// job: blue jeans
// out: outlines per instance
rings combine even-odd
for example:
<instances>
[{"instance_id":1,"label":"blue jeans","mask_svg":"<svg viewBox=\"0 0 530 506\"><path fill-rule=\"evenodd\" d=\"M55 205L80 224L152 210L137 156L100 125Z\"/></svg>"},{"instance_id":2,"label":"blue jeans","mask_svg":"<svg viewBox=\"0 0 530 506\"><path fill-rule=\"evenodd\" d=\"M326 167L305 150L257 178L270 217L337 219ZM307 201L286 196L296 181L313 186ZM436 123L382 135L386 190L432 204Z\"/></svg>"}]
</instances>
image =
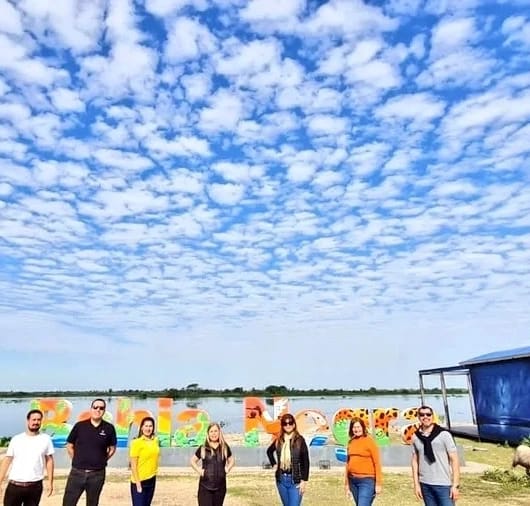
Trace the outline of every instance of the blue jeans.
<instances>
[{"instance_id":1,"label":"blue jeans","mask_svg":"<svg viewBox=\"0 0 530 506\"><path fill-rule=\"evenodd\" d=\"M150 506L153 498L155 489L156 481L155 475L154 477L141 481L142 488L142 492L140 494L137 490L136 484L131 482L130 487L131 490L132 506Z\"/></svg>"},{"instance_id":2,"label":"blue jeans","mask_svg":"<svg viewBox=\"0 0 530 506\"><path fill-rule=\"evenodd\" d=\"M302 494L301 496L298 488L293 481L292 474L280 474L280 480L276 482L278 491L282 502L282 506L300 506L302 501Z\"/></svg>"},{"instance_id":3,"label":"blue jeans","mask_svg":"<svg viewBox=\"0 0 530 506\"><path fill-rule=\"evenodd\" d=\"M369 477L359 477L349 476L349 488L352 494L354 501L357 506L371 506L375 498L375 478Z\"/></svg>"},{"instance_id":4,"label":"blue jeans","mask_svg":"<svg viewBox=\"0 0 530 506\"><path fill-rule=\"evenodd\" d=\"M425 506L454 506L454 502L450 496L451 486L439 485L433 485L420 482L421 490Z\"/></svg>"}]
</instances>

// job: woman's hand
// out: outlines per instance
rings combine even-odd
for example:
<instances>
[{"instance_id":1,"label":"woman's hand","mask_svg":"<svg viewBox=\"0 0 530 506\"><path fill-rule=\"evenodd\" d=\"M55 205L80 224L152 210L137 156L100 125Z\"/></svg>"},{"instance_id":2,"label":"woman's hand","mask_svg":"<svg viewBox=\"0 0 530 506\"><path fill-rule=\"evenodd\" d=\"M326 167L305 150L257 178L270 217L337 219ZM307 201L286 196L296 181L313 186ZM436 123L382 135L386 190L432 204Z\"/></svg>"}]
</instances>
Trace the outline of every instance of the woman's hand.
<instances>
[{"instance_id":1,"label":"woman's hand","mask_svg":"<svg viewBox=\"0 0 530 506\"><path fill-rule=\"evenodd\" d=\"M382 486L380 485L376 485L375 487L375 491L376 495L380 494L382 491Z\"/></svg>"},{"instance_id":2,"label":"woman's hand","mask_svg":"<svg viewBox=\"0 0 530 506\"><path fill-rule=\"evenodd\" d=\"M138 493L142 493L142 486L140 481L136 483L136 489Z\"/></svg>"},{"instance_id":3,"label":"woman's hand","mask_svg":"<svg viewBox=\"0 0 530 506\"><path fill-rule=\"evenodd\" d=\"M352 500L353 498L350 488L348 484L345 484L344 491L345 489L345 494L347 498L347 499Z\"/></svg>"},{"instance_id":4,"label":"woman's hand","mask_svg":"<svg viewBox=\"0 0 530 506\"><path fill-rule=\"evenodd\" d=\"M306 482L304 481L300 481L299 486L298 484L299 494L302 496L305 492L306 486Z\"/></svg>"}]
</instances>

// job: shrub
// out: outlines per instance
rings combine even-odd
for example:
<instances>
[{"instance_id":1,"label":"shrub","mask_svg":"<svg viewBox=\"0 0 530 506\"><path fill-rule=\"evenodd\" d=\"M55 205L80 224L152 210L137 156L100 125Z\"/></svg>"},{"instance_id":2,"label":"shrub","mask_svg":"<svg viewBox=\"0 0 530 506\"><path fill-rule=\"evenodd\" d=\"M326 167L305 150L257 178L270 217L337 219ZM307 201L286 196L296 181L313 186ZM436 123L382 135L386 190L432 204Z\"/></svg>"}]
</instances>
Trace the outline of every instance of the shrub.
<instances>
[{"instance_id":1,"label":"shrub","mask_svg":"<svg viewBox=\"0 0 530 506\"><path fill-rule=\"evenodd\" d=\"M520 444L528 446L530 446L530 434L529 434L521 440Z\"/></svg>"},{"instance_id":2,"label":"shrub","mask_svg":"<svg viewBox=\"0 0 530 506\"><path fill-rule=\"evenodd\" d=\"M525 475L521 475L509 470L494 468L496 469L487 470L483 472L481 476L484 481L493 482L506 485L513 485L519 487L530 487L530 477Z\"/></svg>"}]
</instances>

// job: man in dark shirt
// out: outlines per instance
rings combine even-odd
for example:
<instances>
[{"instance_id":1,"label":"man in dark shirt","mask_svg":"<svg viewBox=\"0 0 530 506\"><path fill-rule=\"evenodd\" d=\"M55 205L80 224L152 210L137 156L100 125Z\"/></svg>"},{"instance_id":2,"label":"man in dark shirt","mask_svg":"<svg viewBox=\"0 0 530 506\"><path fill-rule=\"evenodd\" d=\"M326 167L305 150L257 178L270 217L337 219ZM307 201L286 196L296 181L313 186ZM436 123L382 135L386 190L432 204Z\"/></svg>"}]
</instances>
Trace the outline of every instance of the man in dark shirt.
<instances>
[{"instance_id":1,"label":"man in dark shirt","mask_svg":"<svg viewBox=\"0 0 530 506\"><path fill-rule=\"evenodd\" d=\"M72 467L67 482L63 498L63 506L76 506L79 499L83 492L86 492L86 506L98 506L100 496L105 480L105 470L108 460L115 454L117 441L114 425L102 419L106 409L106 402L102 399L96 399L91 403L90 418L76 423L72 429L67 439L67 451L72 461Z\"/></svg>"}]
</instances>

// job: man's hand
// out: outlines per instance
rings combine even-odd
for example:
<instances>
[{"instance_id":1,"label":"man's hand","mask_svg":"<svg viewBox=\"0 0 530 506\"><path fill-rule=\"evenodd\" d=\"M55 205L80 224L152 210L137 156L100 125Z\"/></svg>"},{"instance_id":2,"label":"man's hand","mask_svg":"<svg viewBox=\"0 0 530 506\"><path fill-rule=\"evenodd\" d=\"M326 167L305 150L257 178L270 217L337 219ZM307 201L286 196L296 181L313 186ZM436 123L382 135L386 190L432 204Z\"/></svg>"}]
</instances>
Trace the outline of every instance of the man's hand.
<instances>
[{"instance_id":1,"label":"man's hand","mask_svg":"<svg viewBox=\"0 0 530 506\"><path fill-rule=\"evenodd\" d=\"M345 484L345 494L347 498L347 499L352 500L353 498L351 491L348 484Z\"/></svg>"},{"instance_id":2,"label":"man's hand","mask_svg":"<svg viewBox=\"0 0 530 506\"><path fill-rule=\"evenodd\" d=\"M418 500L423 500L423 498L420 485L418 484L419 485L414 485L414 491L415 495Z\"/></svg>"},{"instance_id":3,"label":"man's hand","mask_svg":"<svg viewBox=\"0 0 530 506\"><path fill-rule=\"evenodd\" d=\"M49 497L53 494L54 488L53 484L52 482L48 482L46 489L46 496Z\"/></svg>"},{"instance_id":4,"label":"man's hand","mask_svg":"<svg viewBox=\"0 0 530 506\"><path fill-rule=\"evenodd\" d=\"M456 501L459 497L459 490L458 486L452 486L450 492L450 496L453 501Z\"/></svg>"},{"instance_id":5,"label":"man's hand","mask_svg":"<svg viewBox=\"0 0 530 506\"><path fill-rule=\"evenodd\" d=\"M140 481L139 480L136 484L136 489L139 494L143 493L142 492L142 486Z\"/></svg>"},{"instance_id":6,"label":"man's hand","mask_svg":"<svg viewBox=\"0 0 530 506\"><path fill-rule=\"evenodd\" d=\"M380 494L382 490L382 486L380 485L376 485L375 487L375 491L376 495L379 495Z\"/></svg>"}]
</instances>

